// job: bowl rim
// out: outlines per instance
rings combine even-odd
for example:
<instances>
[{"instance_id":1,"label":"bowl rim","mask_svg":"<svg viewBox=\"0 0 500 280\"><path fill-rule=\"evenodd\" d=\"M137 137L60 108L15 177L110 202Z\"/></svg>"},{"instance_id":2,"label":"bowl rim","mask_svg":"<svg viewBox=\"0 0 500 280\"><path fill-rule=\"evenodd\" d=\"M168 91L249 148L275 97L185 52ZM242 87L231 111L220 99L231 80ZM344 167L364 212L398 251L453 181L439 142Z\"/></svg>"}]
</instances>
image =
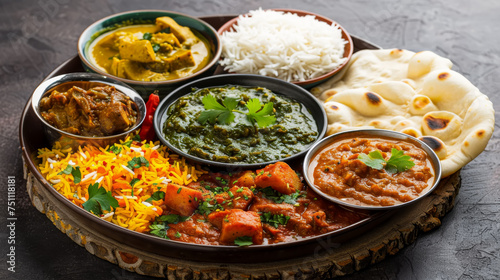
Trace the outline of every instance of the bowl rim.
<instances>
[{"instance_id":1,"label":"bowl rim","mask_svg":"<svg viewBox=\"0 0 500 280\"><path fill-rule=\"evenodd\" d=\"M84 64L95 72L102 75L107 76L122 82L136 86L150 86L155 85L159 86L175 84L192 79L204 73L211 68L215 66L218 62L222 53L222 46L219 34L217 32L212 26L202 19L178 12L168 10L152 9L146 9L142 10L134 10L123 12L113 14L100 19L87 26L80 35L77 44L77 51L81 61ZM92 37L97 31L90 35L90 33L92 28L106 21L119 16L139 14L141 13L160 13L173 14L187 18L201 23L212 32L216 40L214 42L210 41L215 47L213 51L213 58L201 69L190 75L181 78L163 81L139 81L118 77L108 73L97 67L86 58L85 50L88 43L100 37L98 36L92 40ZM89 40L85 40L84 35L89 34L91 39Z\"/></svg>"},{"instance_id":2,"label":"bowl rim","mask_svg":"<svg viewBox=\"0 0 500 280\"><path fill-rule=\"evenodd\" d=\"M386 129L368 128L359 128L361 129L356 129L338 132L328 136L317 142L312 146L310 148L303 161L303 172L304 178L309 186L319 195L328 200L335 203L352 208L366 210L375 210L379 211L386 210L390 210L403 207L417 202L434 191L434 189L438 186L441 179L442 167L439 158L432 148L431 148L424 142L410 135L400 132ZM321 149L331 143L335 142L337 138L343 139L350 134L356 134L364 136L381 136L391 139L400 140L416 144L427 153L435 173L433 185L424 193L420 194L417 198L406 202L388 206L357 205L346 202L323 192L313 183L314 181L309 176L309 168L311 161L318 153Z\"/></svg>"},{"instance_id":3,"label":"bowl rim","mask_svg":"<svg viewBox=\"0 0 500 280\"><path fill-rule=\"evenodd\" d=\"M117 81L109 77L94 73L78 72L73 73L63 74L48 79L41 82L33 92L31 99L31 105L33 110L37 117L41 120L43 124L61 134L75 139L84 140L112 140L118 137L124 137L139 128L146 118L146 105L143 98L131 87L121 81ZM41 115L39 111L39 104L41 100L46 94L57 86L74 82L91 82L104 84L114 86L119 91L129 97L133 102L137 103L137 111L140 115L134 126L124 132L106 136L86 136L74 134L64 131L48 123ZM120 90L122 89L126 89L126 91ZM66 78L70 80L65 80Z\"/></svg>"},{"instance_id":4,"label":"bowl rim","mask_svg":"<svg viewBox=\"0 0 500 280\"><path fill-rule=\"evenodd\" d=\"M345 28L337 22L325 16L312 12L304 10L294 9L278 8L273 9L264 9L268 10L293 13L298 15L301 14L314 16L317 20L336 25L340 29L342 34L342 38L347 41L344 48L344 54L343 58L346 58L345 61L336 68L324 74L314 78L303 81L292 81L291 83L301 86L306 86L318 83L326 79L331 77L336 74L348 64L354 52L354 48L353 41L351 35L347 32ZM220 37L225 31L230 30L231 27L236 24L240 17L249 15L249 13L245 13L237 16L228 21L220 27L217 31Z\"/></svg>"},{"instance_id":5,"label":"bowl rim","mask_svg":"<svg viewBox=\"0 0 500 280\"><path fill-rule=\"evenodd\" d=\"M327 120L327 116L320 102L307 90L297 85L272 77L253 74L221 74L195 80L180 87L169 93L159 104L154 116L154 126L156 134L160 142L176 153L186 158L208 166L220 167L224 168L245 169L259 168L279 161L291 161L295 159L303 157L312 146L323 138L326 133L328 124ZM273 83L283 85L294 89L302 93L315 104L318 106L320 117L323 121L323 126L321 127L317 120L313 117L316 123L318 130L318 134L317 139L304 150L289 157L276 160L259 163L231 163L221 162L200 158L187 153L174 146L163 137L163 132L162 128L165 121L165 114L169 107L181 97L190 94L190 92L184 94L174 99L172 98L183 91L208 80L222 80L228 78L234 80L234 83L218 82L210 86L199 87L201 88L208 88L229 85L242 85L237 83L242 79L248 79L267 80ZM282 93L275 93L287 97L297 101L295 98ZM303 104L311 112L311 108Z\"/></svg>"}]
</instances>

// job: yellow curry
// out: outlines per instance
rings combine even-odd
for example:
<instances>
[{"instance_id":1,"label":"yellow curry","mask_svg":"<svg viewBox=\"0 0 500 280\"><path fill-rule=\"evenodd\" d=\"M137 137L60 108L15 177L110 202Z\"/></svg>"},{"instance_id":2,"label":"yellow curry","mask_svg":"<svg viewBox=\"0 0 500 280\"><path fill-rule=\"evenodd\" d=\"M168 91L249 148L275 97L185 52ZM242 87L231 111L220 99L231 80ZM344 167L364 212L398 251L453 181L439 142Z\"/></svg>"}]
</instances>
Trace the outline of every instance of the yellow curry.
<instances>
[{"instance_id":1,"label":"yellow curry","mask_svg":"<svg viewBox=\"0 0 500 280\"><path fill-rule=\"evenodd\" d=\"M106 33L99 38L90 46L93 62L98 66L114 76L139 81L165 81L184 77L200 70L211 60L212 54L209 44L203 36L196 34L189 28L178 24L170 17L158 17L154 25L136 25L120 28L110 33Z\"/></svg>"}]
</instances>

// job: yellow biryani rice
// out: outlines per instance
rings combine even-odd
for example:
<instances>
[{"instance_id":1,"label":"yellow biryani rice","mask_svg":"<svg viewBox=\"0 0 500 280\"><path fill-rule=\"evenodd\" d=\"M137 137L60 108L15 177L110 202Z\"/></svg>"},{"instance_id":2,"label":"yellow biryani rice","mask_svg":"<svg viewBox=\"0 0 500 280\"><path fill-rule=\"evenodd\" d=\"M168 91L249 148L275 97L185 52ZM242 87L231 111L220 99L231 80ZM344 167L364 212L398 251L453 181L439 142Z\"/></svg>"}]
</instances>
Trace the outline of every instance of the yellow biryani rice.
<instances>
[{"instance_id":1,"label":"yellow biryani rice","mask_svg":"<svg viewBox=\"0 0 500 280\"><path fill-rule=\"evenodd\" d=\"M89 199L88 188L90 184L99 183L99 187L103 187L117 199L119 206L112 212L104 213L101 218L134 231L143 232L149 232L149 225L163 212L160 206L164 200L145 202L155 191L165 191L166 186L169 182L181 185L186 185L197 180L200 175L207 172L198 167L188 164L185 159L174 154L169 154L166 147L161 145L157 142L135 142L128 138L114 145L120 151L116 154L108 148L99 148L91 146L79 147L78 151L72 152L71 148L63 148L60 143L56 143L52 149L44 148L38 150L38 156L41 160L39 170L58 192L80 207ZM143 156L149 163L149 167L143 166L132 169L126 166L133 158ZM61 173L69 166L79 167L81 174L81 182L75 184L73 175ZM132 187L130 183L135 178L140 179Z\"/></svg>"}]
</instances>

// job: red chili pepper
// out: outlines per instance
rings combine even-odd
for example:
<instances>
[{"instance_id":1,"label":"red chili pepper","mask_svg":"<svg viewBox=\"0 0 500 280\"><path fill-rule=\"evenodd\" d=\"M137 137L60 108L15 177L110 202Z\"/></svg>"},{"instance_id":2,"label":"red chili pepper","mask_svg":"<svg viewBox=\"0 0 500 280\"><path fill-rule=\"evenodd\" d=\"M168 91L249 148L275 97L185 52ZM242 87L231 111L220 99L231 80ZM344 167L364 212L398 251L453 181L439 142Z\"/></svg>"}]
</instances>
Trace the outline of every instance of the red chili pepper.
<instances>
[{"instance_id":1,"label":"red chili pepper","mask_svg":"<svg viewBox=\"0 0 500 280\"><path fill-rule=\"evenodd\" d=\"M144 140L153 141L156 139L156 135L154 130L153 123L154 114L159 104L160 100L159 96L157 94L153 93L151 94L150 94L149 98L146 104L146 117L141 127L140 133L139 133L141 140Z\"/></svg>"}]
</instances>

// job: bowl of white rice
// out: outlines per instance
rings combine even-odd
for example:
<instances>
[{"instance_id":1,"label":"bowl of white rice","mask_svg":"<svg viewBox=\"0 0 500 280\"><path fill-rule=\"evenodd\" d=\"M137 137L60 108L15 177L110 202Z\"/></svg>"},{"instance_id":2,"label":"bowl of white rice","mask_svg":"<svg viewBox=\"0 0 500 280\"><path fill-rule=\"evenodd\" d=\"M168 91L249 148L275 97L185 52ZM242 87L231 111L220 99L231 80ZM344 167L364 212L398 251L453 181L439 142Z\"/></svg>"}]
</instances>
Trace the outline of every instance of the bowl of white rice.
<instances>
[{"instance_id":1,"label":"bowl of white rice","mask_svg":"<svg viewBox=\"0 0 500 280\"><path fill-rule=\"evenodd\" d=\"M224 24L218 31L221 38L222 54L218 64L228 73L255 74L272 77L284 80L306 88L311 88L336 74L347 64L353 53L353 45L351 37L342 26L330 19L314 13L299 10L287 9L275 9L266 10L258 9L237 17Z\"/></svg>"}]
</instances>

